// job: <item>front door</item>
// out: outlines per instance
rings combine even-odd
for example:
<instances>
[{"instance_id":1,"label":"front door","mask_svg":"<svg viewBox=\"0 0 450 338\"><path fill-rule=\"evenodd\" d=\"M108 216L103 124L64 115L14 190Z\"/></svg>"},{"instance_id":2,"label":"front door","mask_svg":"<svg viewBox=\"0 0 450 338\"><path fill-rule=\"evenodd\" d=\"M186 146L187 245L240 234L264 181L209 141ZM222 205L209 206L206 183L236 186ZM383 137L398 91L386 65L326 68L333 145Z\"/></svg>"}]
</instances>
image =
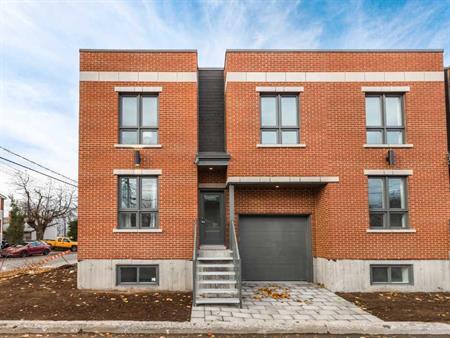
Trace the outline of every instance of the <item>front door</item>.
<instances>
[{"instance_id":1,"label":"front door","mask_svg":"<svg viewBox=\"0 0 450 338\"><path fill-rule=\"evenodd\" d=\"M205 245L224 245L225 229L224 192L204 191L200 193L200 244Z\"/></svg>"}]
</instances>

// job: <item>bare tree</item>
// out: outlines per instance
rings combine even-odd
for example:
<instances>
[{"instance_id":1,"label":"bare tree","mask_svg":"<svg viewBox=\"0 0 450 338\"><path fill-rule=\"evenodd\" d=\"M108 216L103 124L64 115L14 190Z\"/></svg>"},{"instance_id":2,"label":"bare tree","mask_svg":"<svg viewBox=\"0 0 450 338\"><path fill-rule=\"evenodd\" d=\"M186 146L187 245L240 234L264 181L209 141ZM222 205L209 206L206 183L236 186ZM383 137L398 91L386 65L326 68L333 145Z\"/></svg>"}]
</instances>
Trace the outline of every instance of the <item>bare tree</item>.
<instances>
[{"instance_id":1,"label":"bare tree","mask_svg":"<svg viewBox=\"0 0 450 338\"><path fill-rule=\"evenodd\" d=\"M55 185L53 181L49 180L45 186L38 185L32 180L28 174L17 173L15 185L20 196L18 199L21 207L24 211L25 217L25 222L36 231L36 236L37 240L42 240L46 229L51 226L56 225L58 220L64 218L70 218L74 213L76 209L76 199L75 190L63 186Z\"/></svg>"}]
</instances>

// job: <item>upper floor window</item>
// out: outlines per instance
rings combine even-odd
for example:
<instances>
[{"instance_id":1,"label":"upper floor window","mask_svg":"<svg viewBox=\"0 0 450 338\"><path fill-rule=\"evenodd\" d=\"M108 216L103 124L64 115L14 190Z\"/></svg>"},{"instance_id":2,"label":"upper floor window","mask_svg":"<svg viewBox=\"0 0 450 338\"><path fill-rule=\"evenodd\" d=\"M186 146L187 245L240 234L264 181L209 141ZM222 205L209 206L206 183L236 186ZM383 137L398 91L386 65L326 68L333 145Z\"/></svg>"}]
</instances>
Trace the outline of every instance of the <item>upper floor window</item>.
<instances>
[{"instance_id":1,"label":"upper floor window","mask_svg":"<svg viewBox=\"0 0 450 338\"><path fill-rule=\"evenodd\" d=\"M277 95L261 95L260 99L261 121L261 144L299 144L299 120L298 95L290 94Z\"/></svg>"},{"instance_id":2,"label":"upper floor window","mask_svg":"<svg viewBox=\"0 0 450 338\"><path fill-rule=\"evenodd\" d=\"M370 177L368 180L368 191L370 222L370 227L376 229L391 228L408 228L408 219L406 182L406 178L402 177Z\"/></svg>"},{"instance_id":3,"label":"upper floor window","mask_svg":"<svg viewBox=\"0 0 450 338\"><path fill-rule=\"evenodd\" d=\"M405 144L405 139L404 114L403 95L399 94L371 94L366 96L366 138L367 144Z\"/></svg>"},{"instance_id":4,"label":"upper floor window","mask_svg":"<svg viewBox=\"0 0 450 338\"><path fill-rule=\"evenodd\" d=\"M156 177L148 176L119 176L119 228L130 229L154 229L158 227L158 180Z\"/></svg>"},{"instance_id":5,"label":"upper floor window","mask_svg":"<svg viewBox=\"0 0 450 338\"><path fill-rule=\"evenodd\" d=\"M151 145L158 144L158 96L152 95L145 95L123 94L120 97L119 115L120 137L119 143L124 144L136 144Z\"/></svg>"}]
</instances>

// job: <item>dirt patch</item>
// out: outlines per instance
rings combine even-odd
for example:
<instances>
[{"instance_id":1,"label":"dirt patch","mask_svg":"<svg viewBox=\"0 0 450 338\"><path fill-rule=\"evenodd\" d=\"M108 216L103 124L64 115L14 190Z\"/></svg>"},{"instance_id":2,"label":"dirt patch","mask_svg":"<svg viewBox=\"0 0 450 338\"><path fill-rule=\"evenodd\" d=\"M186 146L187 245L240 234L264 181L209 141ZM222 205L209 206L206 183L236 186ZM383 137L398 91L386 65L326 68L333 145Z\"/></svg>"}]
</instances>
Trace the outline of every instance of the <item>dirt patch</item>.
<instances>
[{"instance_id":1,"label":"dirt patch","mask_svg":"<svg viewBox=\"0 0 450 338\"><path fill-rule=\"evenodd\" d=\"M0 319L5 320L132 320L159 321L186 321L190 320L192 293L150 292L98 292L77 290L76 279L77 274L76 267L70 265L35 274L20 274L16 277L0 280Z\"/></svg>"},{"instance_id":2,"label":"dirt patch","mask_svg":"<svg viewBox=\"0 0 450 338\"><path fill-rule=\"evenodd\" d=\"M337 293L338 295L355 304L370 313L386 321L410 321L439 322L450 323L450 293L407 293L385 292L377 293Z\"/></svg>"}]
</instances>

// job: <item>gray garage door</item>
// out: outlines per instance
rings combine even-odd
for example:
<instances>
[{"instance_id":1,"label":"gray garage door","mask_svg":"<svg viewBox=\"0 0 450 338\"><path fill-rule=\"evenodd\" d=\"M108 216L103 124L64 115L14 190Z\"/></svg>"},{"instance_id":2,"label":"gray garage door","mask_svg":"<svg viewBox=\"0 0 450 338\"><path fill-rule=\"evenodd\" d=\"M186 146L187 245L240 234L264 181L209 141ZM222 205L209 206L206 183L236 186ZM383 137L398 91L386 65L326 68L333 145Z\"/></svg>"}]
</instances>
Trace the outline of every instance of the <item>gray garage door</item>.
<instances>
[{"instance_id":1,"label":"gray garage door","mask_svg":"<svg viewBox=\"0 0 450 338\"><path fill-rule=\"evenodd\" d=\"M242 279L249 281L312 281L312 268L311 235L310 227L308 217L298 216L239 216L239 245L242 262Z\"/></svg>"}]
</instances>

